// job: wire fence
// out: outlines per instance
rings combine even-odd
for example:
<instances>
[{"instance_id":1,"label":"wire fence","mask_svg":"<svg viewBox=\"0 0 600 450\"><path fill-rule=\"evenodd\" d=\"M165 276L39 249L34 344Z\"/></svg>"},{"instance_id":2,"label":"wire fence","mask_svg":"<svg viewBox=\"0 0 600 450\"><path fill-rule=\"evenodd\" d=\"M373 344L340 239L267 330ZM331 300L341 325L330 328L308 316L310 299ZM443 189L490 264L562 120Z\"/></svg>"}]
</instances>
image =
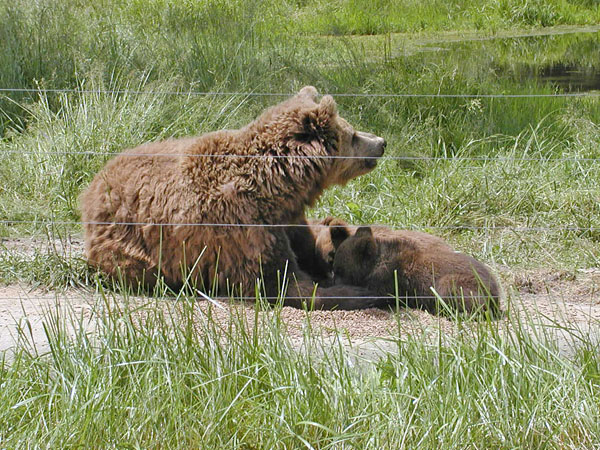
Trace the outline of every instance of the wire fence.
<instances>
[{"instance_id":1,"label":"wire fence","mask_svg":"<svg viewBox=\"0 0 600 450\"><path fill-rule=\"evenodd\" d=\"M78 94L136 95L186 96L220 96L243 97L291 97L297 93L271 92L239 92L233 91L229 92L211 91L164 91L150 90L92 89L60 89L26 88L0 88L0 92L30 93L59 94L73 93ZM453 94L431 93L330 93L329 95L340 97L383 98L499 98L547 98L600 97L600 92L595 91L587 92L562 92L530 94L532 93L514 94L461 93Z\"/></svg>"},{"instance_id":2,"label":"wire fence","mask_svg":"<svg viewBox=\"0 0 600 450\"><path fill-rule=\"evenodd\" d=\"M517 157L461 156L384 156L378 157L323 155L242 154L145 153L132 151L124 152L90 151L46 151L42 152L30 150L3 149L0 155L65 156L106 156L137 157L175 157L245 159L351 159L390 161L447 161L456 162L465 161L498 163L505 162L584 163L597 163L600 158L584 157L535 157L521 156ZM101 94L120 95L182 95L205 96L244 96L289 97L295 93L271 92L227 92L112 90L82 89L48 89L0 88L0 92ZM287 224L225 223L164 223L142 222L97 222L26 220L0 220L0 225L40 225L47 226L62 225L66 226L89 225L158 226L222 227L226 228L283 227L313 227L318 225ZM599 97L600 92L580 92L576 93L532 94L431 94L401 93L397 94L379 93L340 93L332 94L338 97L407 97L472 98L476 97L493 98L575 97ZM419 228L409 225L395 225L388 228L400 230L416 230L421 229L434 230L508 230L516 232L582 232L595 233L600 231L597 227L562 226L558 227L506 226L438 225L425 225ZM355 226L368 226L364 224Z\"/></svg>"},{"instance_id":3,"label":"wire fence","mask_svg":"<svg viewBox=\"0 0 600 450\"><path fill-rule=\"evenodd\" d=\"M332 299L349 300L358 298L366 300L377 300L389 298L392 304L395 298L391 296L381 296L362 296L358 297L354 296L318 296L319 299ZM270 301L287 300L306 300L306 297L292 296L268 296L260 295L261 299ZM439 298L431 294L431 296L407 296L411 300L436 300ZM204 298L209 298L212 300L217 300L226 301L230 298L226 296L216 296L210 297L203 292L197 292ZM234 299L244 301L255 301L258 296L235 296ZM2 300L21 300L28 297L25 295L21 297L13 296L9 297L2 296ZM476 299L489 299L489 296L479 295L469 296L467 298ZM173 299L173 297L153 297L154 300L168 300ZM404 298L404 296L399 296L401 306ZM459 300L458 296L455 300ZM453 297L448 298L453 300Z\"/></svg>"},{"instance_id":4,"label":"wire fence","mask_svg":"<svg viewBox=\"0 0 600 450\"><path fill-rule=\"evenodd\" d=\"M69 226L89 225L96 226L138 226L177 227L220 228L319 228L335 228L380 226L376 224L329 225L318 223L303 224L291 223L278 224L255 223L225 223L167 222L163 223L153 222L86 221L38 220L0 220L0 225L41 225L49 227L56 225ZM484 230L495 231L532 232L579 232L596 233L600 232L600 227L588 226L561 226L549 227L498 225L475 226L469 225L424 225L417 227L410 225L394 224L396 225L385 225L386 228L393 230L408 230L412 231L433 230L480 231Z\"/></svg>"},{"instance_id":5,"label":"wire fence","mask_svg":"<svg viewBox=\"0 0 600 450\"><path fill-rule=\"evenodd\" d=\"M180 153L159 153L116 152L94 151L45 151L2 149L0 155L11 155L15 154L37 156L64 156L68 155L83 156L109 156L132 157L178 157L193 158L256 159L290 159L357 160L400 161L428 161L433 162L444 161L505 162L532 162L555 163L569 162L582 163L597 163L600 158L582 157L584 158L564 157L499 157L477 156L441 156L437 157L429 156L351 156L329 155L293 155L271 154L202 154Z\"/></svg>"},{"instance_id":6,"label":"wire fence","mask_svg":"<svg viewBox=\"0 0 600 450\"><path fill-rule=\"evenodd\" d=\"M272 155L210 154L165 153L108 152L104 151L33 151L9 149L2 149L0 155L11 155L16 154L38 156L42 155L63 156L113 156L120 155L124 157L184 157L199 158L288 159L369 159L400 161L464 161L497 162L524 161L550 163L556 162L597 163L600 158L546 157L498 157L476 156L385 156L379 157L308 155ZM170 91L106 89L54 89L32 88L0 88L0 92L8 92L56 94L95 94L118 95L209 96L273 97L290 97L296 93L272 92L251 92L187 91ZM337 97L412 98L551 98L600 97L600 91L587 92L534 94L473 94L461 93L457 94L397 93L336 93L330 94Z\"/></svg>"}]
</instances>

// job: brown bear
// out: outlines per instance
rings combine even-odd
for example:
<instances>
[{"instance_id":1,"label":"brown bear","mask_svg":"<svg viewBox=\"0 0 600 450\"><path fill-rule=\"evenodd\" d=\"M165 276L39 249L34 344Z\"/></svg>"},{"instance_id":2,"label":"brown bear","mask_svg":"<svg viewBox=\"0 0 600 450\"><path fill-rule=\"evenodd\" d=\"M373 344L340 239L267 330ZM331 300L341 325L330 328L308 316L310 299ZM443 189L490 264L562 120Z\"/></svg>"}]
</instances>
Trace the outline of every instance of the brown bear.
<instances>
[{"instance_id":1,"label":"brown bear","mask_svg":"<svg viewBox=\"0 0 600 450\"><path fill-rule=\"evenodd\" d=\"M315 87L306 86L295 96L267 110L254 121L241 129L212 132L198 137L151 143L125 151L109 161L95 177L81 198L81 212L85 235L85 252L89 264L116 278L152 289L160 276L172 289L179 289L188 282L203 289L213 288L217 295L255 296L257 280L262 294L274 301L283 292L282 277L291 280L284 304L302 308L314 294L311 306L318 309L353 309L374 306L375 300L361 298L372 294L364 288L341 285L317 289L308 274L300 270L287 233L289 224L306 225L305 209L313 204L326 187L348 181L373 169L384 152L385 142L381 137L358 131L338 115L335 100L327 94L318 101ZM294 239L311 241L312 236L308 228L300 226Z\"/></svg>"},{"instance_id":2,"label":"brown bear","mask_svg":"<svg viewBox=\"0 0 600 450\"><path fill-rule=\"evenodd\" d=\"M328 219L329 230L321 231L316 240L315 257L325 259L332 267L336 283L355 285L365 287L379 295L396 296L396 278L399 301L410 307L423 308L433 312L440 312L440 304L434 292L442 298L450 310L460 312L488 311L493 317L499 313L500 288L497 281L489 269L482 263L470 256L456 251L441 238L422 232L406 230L394 230L384 227L357 227L349 226L339 219ZM395 303L395 297L389 304Z\"/></svg>"}]
</instances>

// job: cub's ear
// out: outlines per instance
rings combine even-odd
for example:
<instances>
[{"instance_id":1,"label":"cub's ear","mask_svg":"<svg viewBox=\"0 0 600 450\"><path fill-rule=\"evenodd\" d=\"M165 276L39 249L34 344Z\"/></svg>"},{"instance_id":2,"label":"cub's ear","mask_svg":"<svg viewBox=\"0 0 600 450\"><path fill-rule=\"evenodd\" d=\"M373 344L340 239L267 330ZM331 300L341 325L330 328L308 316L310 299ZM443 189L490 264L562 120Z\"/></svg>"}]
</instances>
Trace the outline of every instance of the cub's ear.
<instances>
[{"instance_id":1,"label":"cub's ear","mask_svg":"<svg viewBox=\"0 0 600 450\"><path fill-rule=\"evenodd\" d=\"M377 255L377 244L375 239L373 235L371 227L360 227L356 232L354 236L356 240L356 245L355 250L361 258L367 259L371 259Z\"/></svg>"},{"instance_id":2,"label":"cub's ear","mask_svg":"<svg viewBox=\"0 0 600 450\"><path fill-rule=\"evenodd\" d=\"M372 237L373 235L372 230L370 226L362 226L358 228L355 235L361 237Z\"/></svg>"},{"instance_id":3,"label":"cub's ear","mask_svg":"<svg viewBox=\"0 0 600 450\"><path fill-rule=\"evenodd\" d=\"M346 223L339 219L333 219L328 223L329 227L331 239L334 249L336 249L340 246L343 241L347 239L350 235L350 231Z\"/></svg>"},{"instance_id":4,"label":"cub's ear","mask_svg":"<svg viewBox=\"0 0 600 450\"><path fill-rule=\"evenodd\" d=\"M306 97L312 100L316 103L318 93L316 88L312 86L305 86L298 92L297 96L300 97Z\"/></svg>"},{"instance_id":5,"label":"cub's ear","mask_svg":"<svg viewBox=\"0 0 600 450\"><path fill-rule=\"evenodd\" d=\"M328 216L324 219L322 219L321 224L324 225L331 226L329 225L334 224L337 226L341 227L346 226L347 228L348 224L346 222L341 219L332 217L333 216Z\"/></svg>"},{"instance_id":6,"label":"cub's ear","mask_svg":"<svg viewBox=\"0 0 600 450\"><path fill-rule=\"evenodd\" d=\"M323 221L319 222L323 225L329 226L332 221L336 220L338 220L331 216L328 216L324 219L321 220Z\"/></svg>"}]
</instances>

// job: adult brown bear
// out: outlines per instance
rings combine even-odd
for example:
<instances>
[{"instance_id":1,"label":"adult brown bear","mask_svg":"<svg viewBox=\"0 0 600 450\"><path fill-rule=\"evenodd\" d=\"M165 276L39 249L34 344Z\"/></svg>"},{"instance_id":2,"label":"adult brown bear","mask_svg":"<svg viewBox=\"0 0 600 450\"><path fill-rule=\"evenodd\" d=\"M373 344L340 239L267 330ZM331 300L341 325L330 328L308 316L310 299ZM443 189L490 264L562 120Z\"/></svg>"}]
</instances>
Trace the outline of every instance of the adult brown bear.
<instances>
[{"instance_id":1,"label":"adult brown bear","mask_svg":"<svg viewBox=\"0 0 600 450\"><path fill-rule=\"evenodd\" d=\"M180 289L186 280L202 288L217 285L218 295L254 296L257 280L261 280L260 288L267 297L275 298L282 292L281 279L284 272L291 281L284 304L302 308L305 299L313 296L315 288L311 278L299 268L285 225L290 224L306 225L305 210L331 185L342 184L373 169L385 148L385 140L372 134L355 131L351 125L338 115L335 100L327 95L317 102L317 90L309 85L293 97L267 110L253 122L238 130L217 131L197 137L146 144L126 151L112 159L95 177L81 198L81 210L85 233L85 249L88 262L111 276L152 289L160 275L172 289ZM327 309L352 309L369 307L378 303L368 290L348 285L317 289L313 307ZM310 230L301 226L293 239L311 239Z\"/></svg>"},{"instance_id":2,"label":"adult brown bear","mask_svg":"<svg viewBox=\"0 0 600 450\"><path fill-rule=\"evenodd\" d=\"M501 291L496 279L488 267L471 256L456 251L441 238L422 232L407 230L393 230L382 226L370 227L351 227L341 220L328 218L323 222L329 226L321 229L316 238L315 258L332 268L336 282L364 287L379 295L394 296L397 292L401 303L411 307L423 308L433 312L441 312L438 295L452 311L465 312L488 312L493 316L498 315ZM396 299L390 299L391 306Z\"/></svg>"}]
</instances>

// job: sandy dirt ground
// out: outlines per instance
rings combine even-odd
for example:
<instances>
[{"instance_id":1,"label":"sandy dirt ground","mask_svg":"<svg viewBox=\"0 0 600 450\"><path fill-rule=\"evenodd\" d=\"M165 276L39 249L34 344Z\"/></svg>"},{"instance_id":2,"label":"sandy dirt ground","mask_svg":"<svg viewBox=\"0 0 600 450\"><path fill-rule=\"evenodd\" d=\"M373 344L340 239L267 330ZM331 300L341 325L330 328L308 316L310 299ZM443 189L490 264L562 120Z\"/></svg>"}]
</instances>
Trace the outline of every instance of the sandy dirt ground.
<instances>
[{"instance_id":1,"label":"sandy dirt ground","mask_svg":"<svg viewBox=\"0 0 600 450\"><path fill-rule=\"evenodd\" d=\"M578 334L587 334L596 342L600 336L600 268L579 270L574 273L549 269L516 271L501 267L494 267L506 292L503 308L507 316L527 318L530 323L552 337L566 354L572 353L576 340L567 329L576 330ZM373 359L394 348L393 339L410 334L437 338L438 334L451 335L457 331L457 324L451 320L435 316L423 311L403 309L396 313L375 309L356 311L312 311L308 322L306 312L286 307L281 311L281 318L292 340L299 342L309 323L313 332L328 339L339 335L357 356ZM73 334L75 327L83 327L93 332L98 311L105 302L98 294L81 289L71 289L59 292L22 285L0 285L0 352L12 349L20 338L34 343L39 352L48 351L46 328L52 315L68 316L77 320L67 320L67 330ZM250 325L256 320L254 305L218 302L211 310L215 321L226 324L233 314L244 316ZM135 298L129 300L140 310L163 304L166 310L174 310L175 299L157 299ZM2 243L5 251L22 251L26 253L47 244L22 240L13 240ZM77 253L81 251L81 242L77 240L67 243L54 243L55 249ZM201 315L207 311L211 302L199 298L194 307ZM259 312L260 319L268 318L272 311ZM510 325L510 320L506 317L499 320ZM120 297L115 295L114 300L118 305Z\"/></svg>"}]
</instances>

